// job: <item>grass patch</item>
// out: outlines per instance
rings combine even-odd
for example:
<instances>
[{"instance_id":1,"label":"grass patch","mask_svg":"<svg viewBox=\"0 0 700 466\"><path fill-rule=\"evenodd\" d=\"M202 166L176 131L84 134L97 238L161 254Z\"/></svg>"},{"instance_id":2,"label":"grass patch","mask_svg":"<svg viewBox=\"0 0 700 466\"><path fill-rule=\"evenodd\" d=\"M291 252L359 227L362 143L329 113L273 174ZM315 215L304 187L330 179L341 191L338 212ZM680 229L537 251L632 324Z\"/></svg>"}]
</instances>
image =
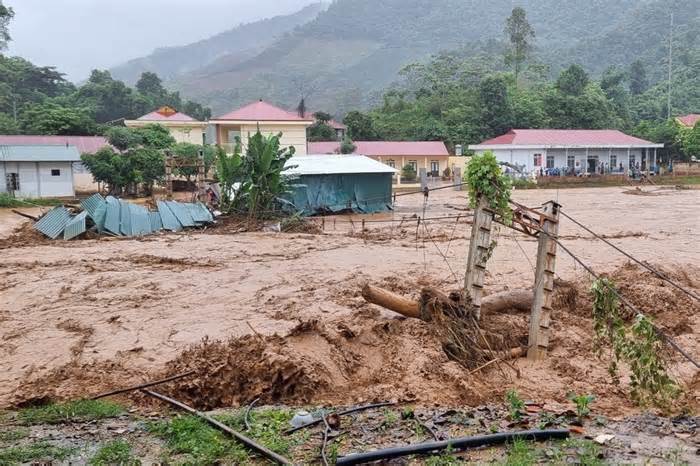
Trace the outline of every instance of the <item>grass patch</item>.
<instances>
[{"instance_id":1,"label":"grass patch","mask_svg":"<svg viewBox=\"0 0 700 466\"><path fill-rule=\"evenodd\" d=\"M113 402L97 400L80 400L71 402L52 404L44 406L34 407L22 409L18 414L19 420L25 424L33 425L38 424L55 424L73 421L83 421L101 419L115 417L123 413L124 409L119 405Z\"/></svg>"},{"instance_id":2,"label":"grass patch","mask_svg":"<svg viewBox=\"0 0 700 466\"><path fill-rule=\"evenodd\" d=\"M170 456L178 456L175 462L185 464L212 464L220 462L232 462L236 464L243 464L248 461L248 455L242 446L229 439L196 416L180 416L169 420L150 424L148 428L153 433L164 439ZM171 463L170 458L166 462Z\"/></svg>"},{"instance_id":3,"label":"grass patch","mask_svg":"<svg viewBox=\"0 0 700 466\"><path fill-rule=\"evenodd\" d=\"M117 464L123 466L134 466L141 465L140 461L132 455L132 449L130 444L123 440L114 440L102 445L95 455L89 460L88 464L92 466L104 466Z\"/></svg>"},{"instance_id":4,"label":"grass patch","mask_svg":"<svg viewBox=\"0 0 700 466\"><path fill-rule=\"evenodd\" d=\"M27 199L19 198L15 198L6 193L0 193L0 208L15 208L39 206L55 206L64 204L62 200L46 198Z\"/></svg>"},{"instance_id":5,"label":"grass patch","mask_svg":"<svg viewBox=\"0 0 700 466\"><path fill-rule=\"evenodd\" d=\"M179 463L195 464L209 464L217 462L230 462L234 464L247 464L251 462L252 454L240 444L196 417L192 416L181 416L172 419L151 424L148 430L165 440L170 457ZM292 411L276 409L257 410L249 413L250 430L245 431L244 408L232 414L216 415L216 419L237 431L245 434L271 450L283 456L290 456L293 447L304 442L310 434L306 431L287 436L282 433L289 428L289 422L293 416Z\"/></svg>"},{"instance_id":6,"label":"grass patch","mask_svg":"<svg viewBox=\"0 0 700 466\"><path fill-rule=\"evenodd\" d=\"M525 440L517 439L509 446L505 460L501 464L504 466L528 466L536 464L536 451L533 443L524 441Z\"/></svg>"},{"instance_id":7,"label":"grass patch","mask_svg":"<svg viewBox=\"0 0 700 466\"><path fill-rule=\"evenodd\" d=\"M20 440L28 436L29 434L29 430L25 428L18 428L16 429L7 430L3 431L0 431L0 442L10 442Z\"/></svg>"},{"instance_id":8,"label":"grass patch","mask_svg":"<svg viewBox=\"0 0 700 466\"><path fill-rule=\"evenodd\" d=\"M12 447L0 449L0 465L9 465L41 460L64 460L74 453L74 449L55 446L43 441L23 446Z\"/></svg>"}]
</instances>

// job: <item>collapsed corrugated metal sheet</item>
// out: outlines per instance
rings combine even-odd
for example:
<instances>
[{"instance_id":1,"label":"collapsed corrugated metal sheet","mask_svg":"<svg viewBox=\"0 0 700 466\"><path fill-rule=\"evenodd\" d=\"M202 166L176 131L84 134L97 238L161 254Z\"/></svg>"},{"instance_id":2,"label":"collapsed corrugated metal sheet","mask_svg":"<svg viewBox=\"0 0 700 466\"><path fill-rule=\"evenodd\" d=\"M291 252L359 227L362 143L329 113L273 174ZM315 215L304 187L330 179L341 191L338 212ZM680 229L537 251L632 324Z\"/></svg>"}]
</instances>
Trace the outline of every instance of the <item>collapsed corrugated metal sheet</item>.
<instances>
[{"instance_id":1,"label":"collapsed corrugated metal sheet","mask_svg":"<svg viewBox=\"0 0 700 466\"><path fill-rule=\"evenodd\" d=\"M55 239L62 233L68 223L71 219L71 214L64 206L57 206L42 217L39 221L35 223L34 228L50 238Z\"/></svg>"},{"instance_id":2,"label":"collapsed corrugated metal sheet","mask_svg":"<svg viewBox=\"0 0 700 466\"><path fill-rule=\"evenodd\" d=\"M195 222L189 209L186 205L173 201L166 201L166 203L171 212L173 213L179 222L183 227L192 227L196 226Z\"/></svg>"},{"instance_id":3,"label":"collapsed corrugated metal sheet","mask_svg":"<svg viewBox=\"0 0 700 466\"><path fill-rule=\"evenodd\" d=\"M214 221L213 216L203 203L181 203L173 201L157 201L158 211L152 212L144 206L124 201L111 196L104 198L97 194L80 202L83 210L79 215L73 215L63 207L58 207L52 210L35 224L35 228L53 239L57 238L63 233L64 239L73 239L88 230L87 220L90 219L99 233L105 232L119 236L144 236L163 230L179 231L184 227L192 227L205 225Z\"/></svg>"},{"instance_id":4,"label":"collapsed corrugated metal sheet","mask_svg":"<svg viewBox=\"0 0 700 466\"><path fill-rule=\"evenodd\" d=\"M73 217L72 218L65 227L63 234L63 240L69 240L87 231L86 224L87 211L84 211L79 214Z\"/></svg>"},{"instance_id":5,"label":"collapsed corrugated metal sheet","mask_svg":"<svg viewBox=\"0 0 700 466\"><path fill-rule=\"evenodd\" d=\"M178 231L182 229L182 226L175 215L172 212L168 206L165 201L158 201L157 206L161 217L163 228L170 231Z\"/></svg>"},{"instance_id":6,"label":"collapsed corrugated metal sheet","mask_svg":"<svg viewBox=\"0 0 700 466\"><path fill-rule=\"evenodd\" d=\"M117 236L121 235L120 228L120 205L119 200L109 195L106 199L106 214L104 226L105 230Z\"/></svg>"}]
</instances>

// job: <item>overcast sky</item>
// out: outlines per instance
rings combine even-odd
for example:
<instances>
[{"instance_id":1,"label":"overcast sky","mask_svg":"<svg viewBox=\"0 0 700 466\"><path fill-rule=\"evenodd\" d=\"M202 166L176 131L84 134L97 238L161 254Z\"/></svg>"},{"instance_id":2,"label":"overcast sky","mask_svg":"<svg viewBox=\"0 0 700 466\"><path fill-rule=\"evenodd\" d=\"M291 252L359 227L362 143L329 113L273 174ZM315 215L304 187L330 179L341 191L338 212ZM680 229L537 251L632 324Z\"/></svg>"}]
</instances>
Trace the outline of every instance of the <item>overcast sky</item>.
<instances>
[{"instance_id":1,"label":"overcast sky","mask_svg":"<svg viewBox=\"0 0 700 466\"><path fill-rule=\"evenodd\" d=\"M291 13L317 0L3 0L4 4L15 9L15 18L9 26L13 40L8 53L25 57L39 66L55 66L72 81L85 79L93 68L106 68L147 54L155 48L162 46L183 45L218 33L242 23L277 15Z\"/></svg>"}]
</instances>

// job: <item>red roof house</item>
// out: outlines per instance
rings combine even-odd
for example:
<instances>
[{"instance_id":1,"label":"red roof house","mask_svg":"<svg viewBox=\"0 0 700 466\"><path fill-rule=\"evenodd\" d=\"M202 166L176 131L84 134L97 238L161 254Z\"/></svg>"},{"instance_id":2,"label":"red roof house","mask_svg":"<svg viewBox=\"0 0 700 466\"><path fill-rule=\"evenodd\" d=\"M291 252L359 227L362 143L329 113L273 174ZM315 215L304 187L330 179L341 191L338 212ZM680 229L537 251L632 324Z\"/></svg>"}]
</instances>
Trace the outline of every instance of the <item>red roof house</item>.
<instances>
[{"instance_id":1,"label":"red roof house","mask_svg":"<svg viewBox=\"0 0 700 466\"><path fill-rule=\"evenodd\" d=\"M164 106L152 112L142 116L137 119L138 121L155 122L199 122L195 118L180 112L168 106Z\"/></svg>"},{"instance_id":2,"label":"red roof house","mask_svg":"<svg viewBox=\"0 0 700 466\"><path fill-rule=\"evenodd\" d=\"M424 156L447 157L449 154L444 143L440 141L354 141L356 148L355 153L372 157L409 156ZM340 148L338 142L309 142L309 154L329 154L338 153Z\"/></svg>"},{"instance_id":3,"label":"red roof house","mask_svg":"<svg viewBox=\"0 0 700 466\"><path fill-rule=\"evenodd\" d=\"M255 122L269 121L290 122L306 122L311 124L315 121L312 116L305 118L300 117L298 113L288 111L270 104L262 100L247 105L243 107L212 119L212 123L216 123L220 121Z\"/></svg>"},{"instance_id":4,"label":"red roof house","mask_svg":"<svg viewBox=\"0 0 700 466\"><path fill-rule=\"evenodd\" d=\"M687 114L689 115L680 116L676 118L677 122L686 127L693 128L700 120L700 114Z\"/></svg>"},{"instance_id":5,"label":"red roof house","mask_svg":"<svg viewBox=\"0 0 700 466\"><path fill-rule=\"evenodd\" d=\"M644 147L655 146L652 142L628 135L617 130L545 129L514 129L505 134L482 142L476 145L471 145L469 149L478 149L490 146L522 146L555 147Z\"/></svg>"}]
</instances>

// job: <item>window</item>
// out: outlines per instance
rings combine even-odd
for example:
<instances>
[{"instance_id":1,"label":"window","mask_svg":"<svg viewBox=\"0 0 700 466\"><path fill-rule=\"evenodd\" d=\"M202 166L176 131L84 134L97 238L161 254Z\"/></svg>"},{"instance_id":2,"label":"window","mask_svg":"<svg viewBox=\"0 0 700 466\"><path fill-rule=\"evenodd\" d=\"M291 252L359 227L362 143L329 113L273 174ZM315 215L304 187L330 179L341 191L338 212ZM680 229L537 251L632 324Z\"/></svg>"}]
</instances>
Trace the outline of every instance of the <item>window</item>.
<instances>
[{"instance_id":1,"label":"window","mask_svg":"<svg viewBox=\"0 0 700 466\"><path fill-rule=\"evenodd\" d=\"M542 165L542 154L537 153L539 154L534 154L534 166L541 167Z\"/></svg>"},{"instance_id":2,"label":"window","mask_svg":"<svg viewBox=\"0 0 700 466\"><path fill-rule=\"evenodd\" d=\"M415 160L409 160L408 165L410 165L412 167L413 171L417 173L417 161Z\"/></svg>"},{"instance_id":3,"label":"window","mask_svg":"<svg viewBox=\"0 0 700 466\"><path fill-rule=\"evenodd\" d=\"M51 176L54 177L61 176L61 174L60 169L51 169Z\"/></svg>"},{"instance_id":4,"label":"window","mask_svg":"<svg viewBox=\"0 0 700 466\"><path fill-rule=\"evenodd\" d=\"M634 154L630 154L629 157L629 168L631 169L635 168L635 166L636 158Z\"/></svg>"},{"instance_id":5,"label":"window","mask_svg":"<svg viewBox=\"0 0 700 466\"><path fill-rule=\"evenodd\" d=\"M232 144L236 143L237 139L241 139L241 131L239 130L229 130L228 133L228 141L231 145Z\"/></svg>"},{"instance_id":6,"label":"window","mask_svg":"<svg viewBox=\"0 0 700 466\"><path fill-rule=\"evenodd\" d=\"M547 155L546 158L546 168L550 169L554 168L554 166L555 160L553 155Z\"/></svg>"},{"instance_id":7,"label":"window","mask_svg":"<svg viewBox=\"0 0 700 466\"><path fill-rule=\"evenodd\" d=\"M394 168L395 168L395 161L392 159L388 159L386 163L389 167Z\"/></svg>"},{"instance_id":8,"label":"window","mask_svg":"<svg viewBox=\"0 0 700 466\"><path fill-rule=\"evenodd\" d=\"M613 170L617 167L617 155L611 153L609 163L610 169L614 169Z\"/></svg>"},{"instance_id":9,"label":"window","mask_svg":"<svg viewBox=\"0 0 700 466\"><path fill-rule=\"evenodd\" d=\"M575 156L573 155L568 155L567 158L567 167L573 169L575 166Z\"/></svg>"},{"instance_id":10,"label":"window","mask_svg":"<svg viewBox=\"0 0 700 466\"><path fill-rule=\"evenodd\" d=\"M439 176L439 172L440 170L438 161L431 161L430 165L431 169L432 170L430 170L434 177L435 176Z\"/></svg>"}]
</instances>

